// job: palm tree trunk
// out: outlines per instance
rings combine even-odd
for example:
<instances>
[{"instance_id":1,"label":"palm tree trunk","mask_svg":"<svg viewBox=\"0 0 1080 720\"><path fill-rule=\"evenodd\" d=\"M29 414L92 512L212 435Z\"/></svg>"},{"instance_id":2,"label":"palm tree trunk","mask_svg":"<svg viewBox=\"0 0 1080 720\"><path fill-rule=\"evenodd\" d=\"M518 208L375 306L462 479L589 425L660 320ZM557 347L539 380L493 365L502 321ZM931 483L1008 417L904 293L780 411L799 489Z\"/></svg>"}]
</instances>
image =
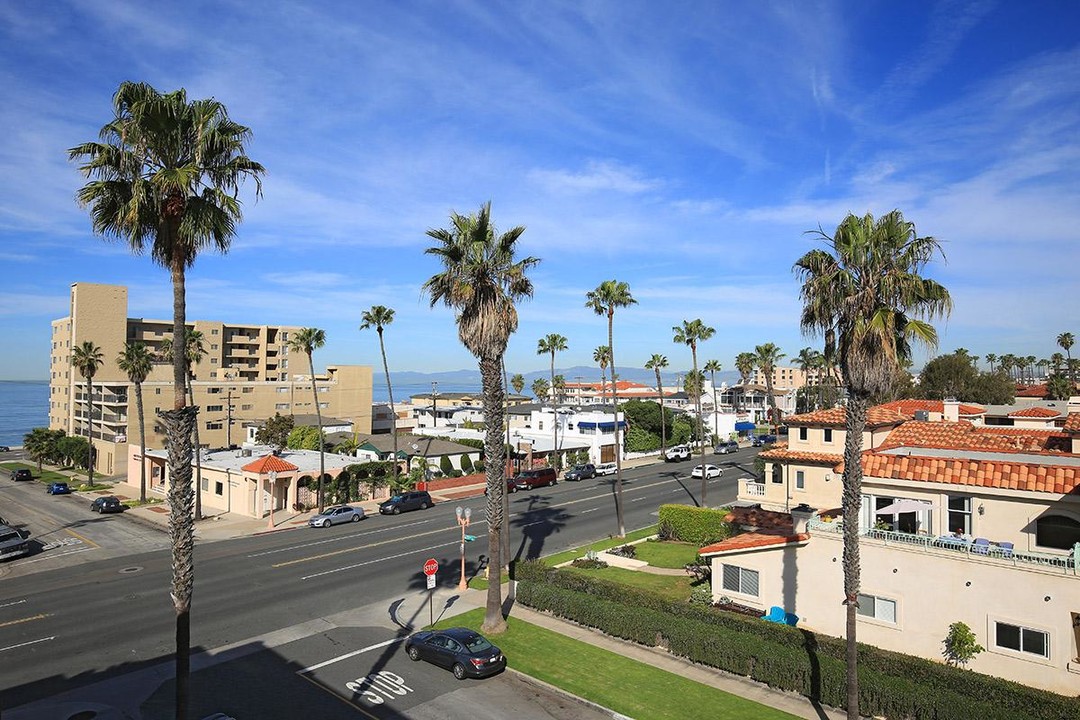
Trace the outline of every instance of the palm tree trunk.
<instances>
[{"instance_id":1,"label":"palm tree trunk","mask_svg":"<svg viewBox=\"0 0 1080 720\"><path fill-rule=\"evenodd\" d=\"M611 368L614 426L614 445L616 465L616 504L618 531L618 537L622 538L626 536L623 507L621 468L620 430L618 412L617 385L615 381L616 367L614 355L613 332L613 309L608 309L608 333L609 337L608 358Z\"/></svg>"},{"instance_id":2,"label":"palm tree trunk","mask_svg":"<svg viewBox=\"0 0 1080 720\"><path fill-rule=\"evenodd\" d=\"M481 628L484 633L498 634L506 631L506 622L502 613L501 574L501 539L504 528L505 464L505 449L502 436L503 390L500 376L501 356L481 357L479 364L481 373L485 424L485 470L488 493L486 509L488 525L488 567L489 573L485 615Z\"/></svg>"},{"instance_id":3,"label":"palm tree trunk","mask_svg":"<svg viewBox=\"0 0 1080 720\"><path fill-rule=\"evenodd\" d=\"M698 420L698 424L700 448L700 456L702 467L701 507L706 507L707 480L707 475L704 471L704 440L703 421L701 407L700 392L701 388L697 387L695 394L695 403ZM691 344L695 382L699 381L700 377L698 370L696 351L696 344Z\"/></svg>"},{"instance_id":4,"label":"palm tree trunk","mask_svg":"<svg viewBox=\"0 0 1080 720\"><path fill-rule=\"evenodd\" d=\"M88 485L93 486L94 455L93 438L93 389L92 376L88 376L87 381L88 399L87 397L88 417L88 430L87 434L88 442Z\"/></svg>"},{"instance_id":5,"label":"palm tree trunk","mask_svg":"<svg viewBox=\"0 0 1080 720\"><path fill-rule=\"evenodd\" d=\"M381 326L376 328L379 336L381 354L384 367L384 372L386 379L392 419L393 460L392 469L392 477L395 488L397 486L398 476L398 440L396 430L396 414L393 397L391 380L389 375L388 366L383 338L383 330Z\"/></svg>"},{"instance_id":6,"label":"palm tree trunk","mask_svg":"<svg viewBox=\"0 0 1080 720\"><path fill-rule=\"evenodd\" d=\"M555 385L554 363L555 359L555 351L552 349L551 356L550 374L551 378L551 390L553 417L552 425L553 437L553 445L550 466L558 472L557 416L557 401Z\"/></svg>"},{"instance_id":7,"label":"palm tree trunk","mask_svg":"<svg viewBox=\"0 0 1080 720\"><path fill-rule=\"evenodd\" d=\"M509 527L505 527L500 534L501 538L502 566L509 571L510 561L510 538ZM505 417L505 412L508 402L504 397L504 424L506 429L505 448L508 455L504 462L507 467L506 472L511 473L510 466L512 462L510 443L510 428L509 421ZM508 392L509 385L505 365L505 357L500 362L502 369L504 394ZM509 495L504 492L503 497L503 518L509 518Z\"/></svg>"},{"instance_id":8,"label":"palm tree trunk","mask_svg":"<svg viewBox=\"0 0 1080 720\"><path fill-rule=\"evenodd\" d=\"M321 514L325 508L324 491L324 445L322 432L321 415L317 393L312 353L308 352L308 356L314 405L316 410L319 448L319 468L318 491L318 510ZM271 503L274 504L273 489L271 495Z\"/></svg>"},{"instance_id":9,"label":"palm tree trunk","mask_svg":"<svg viewBox=\"0 0 1080 720\"><path fill-rule=\"evenodd\" d=\"M661 445L660 458L664 459L666 451L666 439L665 416L663 400L664 400L660 370L657 367L656 372L657 385L660 401L661 429Z\"/></svg>"},{"instance_id":10,"label":"palm tree trunk","mask_svg":"<svg viewBox=\"0 0 1080 720\"><path fill-rule=\"evenodd\" d=\"M860 720L858 683L856 625L860 579L859 521L862 499L862 469L861 462L862 438L869 401L867 396L849 388L849 398L845 414L846 434L844 456L844 471L842 479L842 511L844 591L846 610L846 622L847 716L849 720Z\"/></svg>"},{"instance_id":11,"label":"palm tree trunk","mask_svg":"<svg viewBox=\"0 0 1080 720\"><path fill-rule=\"evenodd\" d=\"M146 504L146 470L145 459L146 453L145 430L145 423L141 383L135 383L135 388L137 411L139 418L140 448L141 457L140 468L140 503Z\"/></svg>"}]
</instances>

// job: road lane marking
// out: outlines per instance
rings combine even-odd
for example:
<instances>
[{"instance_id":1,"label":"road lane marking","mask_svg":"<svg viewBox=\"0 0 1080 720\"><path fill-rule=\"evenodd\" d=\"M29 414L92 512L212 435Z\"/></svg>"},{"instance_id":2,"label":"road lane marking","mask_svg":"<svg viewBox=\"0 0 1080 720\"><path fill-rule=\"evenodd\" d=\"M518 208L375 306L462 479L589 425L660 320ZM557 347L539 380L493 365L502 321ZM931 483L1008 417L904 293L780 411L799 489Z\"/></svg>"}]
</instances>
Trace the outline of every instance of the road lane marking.
<instances>
[{"instance_id":1,"label":"road lane marking","mask_svg":"<svg viewBox=\"0 0 1080 720\"><path fill-rule=\"evenodd\" d=\"M384 545L400 542L403 538L393 538L356 547L346 548L312 556L282 562L271 565L273 569L334 556L347 553L374 548ZM409 539L430 535L450 532L456 535L461 532L459 527L445 527L409 536ZM472 524L486 524L486 520L477 520Z\"/></svg>"},{"instance_id":2,"label":"road lane marking","mask_svg":"<svg viewBox=\"0 0 1080 720\"><path fill-rule=\"evenodd\" d=\"M92 548L80 548L59 553L53 553L40 557L23 561L24 562L19 563L20 566L40 562L89 551Z\"/></svg>"},{"instance_id":3,"label":"road lane marking","mask_svg":"<svg viewBox=\"0 0 1080 720\"><path fill-rule=\"evenodd\" d=\"M299 580L307 580L320 577L369 565L376 563L440 549L455 546L459 543L456 541L405 552L390 556L370 560L347 566L321 572L306 576L302 576Z\"/></svg>"},{"instance_id":4,"label":"road lane marking","mask_svg":"<svg viewBox=\"0 0 1080 720\"><path fill-rule=\"evenodd\" d=\"M51 636L49 637L43 638L14 645L0 648L0 652L15 649L26 646L31 645L42 642L54 640L56 636Z\"/></svg>"},{"instance_id":5,"label":"road lane marking","mask_svg":"<svg viewBox=\"0 0 1080 720\"><path fill-rule=\"evenodd\" d=\"M24 603L26 602L26 599L21 599L23 600L20 600L0 605L0 608L10 607L11 606Z\"/></svg>"},{"instance_id":6,"label":"road lane marking","mask_svg":"<svg viewBox=\"0 0 1080 720\"><path fill-rule=\"evenodd\" d=\"M0 628L48 618L49 614L40 614L36 615L0 623Z\"/></svg>"},{"instance_id":7,"label":"road lane marking","mask_svg":"<svg viewBox=\"0 0 1080 720\"><path fill-rule=\"evenodd\" d=\"M281 553L301 548L315 546L347 540L367 535L379 534L391 531L400 528L429 523L435 521L432 519L428 519L401 525L364 531L296 544L281 548L248 554L246 557L251 558Z\"/></svg>"},{"instance_id":8,"label":"road lane marking","mask_svg":"<svg viewBox=\"0 0 1080 720\"><path fill-rule=\"evenodd\" d=\"M406 638L392 638L392 639L341 655L297 671L300 674L308 673L338 662L372 650L378 649L392 644L404 642Z\"/></svg>"},{"instance_id":9,"label":"road lane marking","mask_svg":"<svg viewBox=\"0 0 1080 720\"><path fill-rule=\"evenodd\" d=\"M353 710L357 710L371 720L381 720L378 716L372 714L362 707L330 689L322 683L307 675L296 673L303 679L347 705Z\"/></svg>"},{"instance_id":10,"label":"road lane marking","mask_svg":"<svg viewBox=\"0 0 1080 720\"><path fill-rule=\"evenodd\" d=\"M85 543L95 548L101 547L96 543L92 541L84 536L70 529L66 529L66 532Z\"/></svg>"},{"instance_id":11,"label":"road lane marking","mask_svg":"<svg viewBox=\"0 0 1080 720\"><path fill-rule=\"evenodd\" d=\"M598 511L600 509L598 508L589 508L591 509L582 510L580 514L585 514Z\"/></svg>"},{"instance_id":12,"label":"road lane marking","mask_svg":"<svg viewBox=\"0 0 1080 720\"><path fill-rule=\"evenodd\" d=\"M631 502L637 502L645 500L649 498L642 497L640 498L634 498L629 501Z\"/></svg>"}]
</instances>

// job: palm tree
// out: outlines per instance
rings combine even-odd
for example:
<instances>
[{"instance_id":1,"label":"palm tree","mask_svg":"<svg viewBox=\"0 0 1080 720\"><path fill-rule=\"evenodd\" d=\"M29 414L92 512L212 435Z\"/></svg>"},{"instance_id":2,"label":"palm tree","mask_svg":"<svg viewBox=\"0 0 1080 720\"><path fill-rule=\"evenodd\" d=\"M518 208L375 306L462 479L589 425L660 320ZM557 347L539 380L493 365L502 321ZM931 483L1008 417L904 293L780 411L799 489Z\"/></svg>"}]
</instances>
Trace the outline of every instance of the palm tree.
<instances>
[{"instance_id":1,"label":"palm tree","mask_svg":"<svg viewBox=\"0 0 1080 720\"><path fill-rule=\"evenodd\" d=\"M319 473L317 490L318 494L318 510L321 514L325 508L324 489L324 459L325 447L321 419L321 412L316 385L315 368L313 361L313 351L325 346L326 336L324 330L316 328L304 327L297 331L290 337L288 345L292 351L304 353L307 357L310 374L312 395L316 413L319 442ZM395 452L395 465L397 460ZM272 497L271 503L275 502Z\"/></svg>"},{"instance_id":2,"label":"palm tree","mask_svg":"<svg viewBox=\"0 0 1080 720\"><path fill-rule=\"evenodd\" d=\"M1054 373L1060 373L1062 368L1065 364L1065 356L1058 352L1054 352L1049 359Z\"/></svg>"},{"instance_id":3,"label":"palm tree","mask_svg":"<svg viewBox=\"0 0 1080 720\"><path fill-rule=\"evenodd\" d=\"M598 315L607 317L608 329L607 359L611 368L614 427L614 446L616 466L616 506L619 537L625 537L625 526L623 513L621 463L620 431L613 335L613 317L616 309L628 307L638 302L632 296L628 283L613 279L604 281L595 289L587 293L585 306L591 309Z\"/></svg>"},{"instance_id":4,"label":"palm tree","mask_svg":"<svg viewBox=\"0 0 1080 720\"><path fill-rule=\"evenodd\" d=\"M139 423L140 453L142 459L146 457L145 425L142 392L142 383L148 378L153 366L153 355L145 344L136 341L126 343L123 349L119 354L116 361L120 370L126 374L129 380L134 386ZM140 503L146 503L146 471L145 460L140 460Z\"/></svg>"},{"instance_id":5,"label":"palm tree","mask_svg":"<svg viewBox=\"0 0 1080 720\"><path fill-rule=\"evenodd\" d=\"M514 390L516 394L520 395L525 387L525 380L523 374L517 373L510 378L510 385Z\"/></svg>"},{"instance_id":6,"label":"palm tree","mask_svg":"<svg viewBox=\"0 0 1080 720\"><path fill-rule=\"evenodd\" d=\"M374 305L367 311L363 312L360 330L375 328L378 335L391 412L392 422L393 459L392 470L392 481L396 487L398 480L398 440L396 420L397 419L384 343L384 328L393 322L395 311L382 305Z\"/></svg>"},{"instance_id":7,"label":"palm tree","mask_svg":"<svg viewBox=\"0 0 1080 720\"><path fill-rule=\"evenodd\" d=\"M1071 381L1075 382L1071 352L1071 348L1074 344L1074 335L1070 332L1063 332L1057 336L1056 341L1058 345L1067 353L1067 365L1069 369L1069 377Z\"/></svg>"},{"instance_id":8,"label":"palm tree","mask_svg":"<svg viewBox=\"0 0 1080 720\"><path fill-rule=\"evenodd\" d=\"M717 440L719 440L718 429L718 407L716 386L715 379L715 374L723 369L720 362L714 359L706 362L702 371L710 373L710 378L714 403L714 434Z\"/></svg>"},{"instance_id":9,"label":"palm tree","mask_svg":"<svg viewBox=\"0 0 1080 720\"><path fill-rule=\"evenodd\" d=\"M663 354L653 354L649 360L645 363L645 368L654 370L657 382L657 390L659 394L661 426L661 442L660 457L664 458L666 451L666 437L665 416L663 387L661 377L661 369L668 367L668 360Z\"/></svg>"},{"instance_id":10,"label":"palm tree","mask_svg":"<svg viewBox=\"0 0 1080 720\"><path fill-rule=\"evenodd\" d=\"M993 353L989 353L985 355L985 360L990 364L991 370L992 375L995 371L995 364L998 359L997 355Z\"/></svg>"},{"instance_id":11,"label":"palm tree","mask_svg":"<svg viewBox=\"0 0 1080 720\"><path fill-rule=\"evenodd\" d=\"M920 341L933 348L938 338L933 326L917 317L931 319L947 315L952 308L949 293L943 286L918 274L941 249L934 237L917 237L914 224L905 220L898 210L877 219L847 215L831 238L820 229L811 232L821 236L830 250L812 249L795 263L794 272L802 284L800 294L803 304L800 321L804 334L832 334L848 398L845 414L846 432L842 488L844 589L846 612L847 717L851 720L859 719L856 630L856 615L860 585L859 542L859 515L862 498L862 440L870 398L885 392L891 386L899 360L910 357L910 340Z\"/></svg>"},{"instance_id":12,"label":"palm tree","mask_svg":"<svg viewBox=\"0 0 1080 720\"><path fill-rule=\"evenodd\" d=\"M532 382L531 389L538 402L542 402L551 394L552 390L549 380L539 377Z\"/></svg>"},{"instance_id":13,"label":"palm tree","mask_svg":"<svg viewBox=\"0 0 1080 720\"><path fill-rule=\"evenodd\" d=\"M1016 361L1016 356L1010 353L1000 355L999 361L1001 369L1006 372L1010 379L1014 379L1011 370L1015 367Z\"/></svg>"},{"instance_id":14,"label":"palm tree","mask_svg":"<svg viewBox=\"0 0 1080 720\"><path fill-rule=\"evenodd\" d=\"M1034 372L1037 361L1037 357L1033 355L1028 355L1023 358L1025 365L1028 369L1029 382L1034 385L1035 377L1035 372Z\"/></svg>"},{"instance_id":15,"label":"palm tree","mask_svg":"<svg viewBox=\"0 0 1080 720\"><path fill-rule=\"evenodd\" d=\"M189 405L195 407L193 383L195 378L194 366L198 365L206 353L204 343L204 336L201 331L187 329L185 333L185 346L186 350L188 374L187 381L187 390ZM198 422L193 424L192 432L193 446L195 450L195 480L194 503L194 520L202 520L201 505L201 458ZM171 362L173 350L172 338L165 338L160 346L160 353L163 358Z\"/></svg>"},{"instance_id":16,"label":"palm tree","mask_svg":"<svg viewBox=\"0 0 1080 720\"><path fill-rule=\"evenodd\" d=\"M515 258L516 244L526 228L518 226L500 235L490 220L490 201L475 214L465 216L452 212L450 229L429 229L426 234L439 244L424 251L441 259L443 270L426 281L422 289L430 296L432 306L441 302L455 310L459 340L478 360L482 382L485 423L485 460L489 557L489 567L501 571L501 538L504 520L505 470L505 447L501 434L504 416L501 370L509 337L519 327L515 302L532 296L533 286L526 272L540 262L535 257ZM483 632L502 633L507 627L502 613L501 583L493 580L488 587L485 616L482 626Z\"/></svg>"},{"instance_id":17,"label":"palm tree","mask_svg":"<svg viewBox=\"0 0 1080 720\"><path fill-rule=\"evenodd\" d=\"M94 455L93 440L93 379L97 371L104 363L103 354L100 348L90 341L84 341L73 349L71 357L71 364L87 382L87 428L88 450L87 464L88 472L88 485L93 486Z\"/></svg>"},{"instance_id":18,"label":"palm tree","mask_svg":"<svg viewBox=\"0 0 1080 720\"><path fill-rule=\"evenodd\" d=\"M774 434L779 426L779 413L773 393L773 372L776 365L785 355L774 343L765 343L755 347L755 363L765 377L767 398L770 406L770 420Z\"/></svg>"},{"instance_id":19,"label":"palm tree","mask_svg":"<svg viewBox=\"0 0 1080 720\"><path fill-rule=\"evenodd\" d=\"M251 137L250 129L231 120L224 105L213 99L189 101L183 89L163 95L147 84L123 82L113 98L114 118L101 129L98 142L92 141L69 149L69 159L81 161L80 172L91 180L76 193L80 206L89 207L94 231L107 238L125 241L136 255L149 248L152 259L170 271L173 290L173 337L181 337L186 326L185 272L201 251L213 246L225 253L243 215L237 195L242 182L250 177L256 184L256 197L260 197L263 167L246 156L244 145ZM179 352L173 362L174 408L159 415L166 427L170 480L170 527L173 563L172 596L176 617L176 718L187 716L190 673L190 606L194 580L190 429L198 410L187 407L184 392L187 373L186 356Z\"/></svg>"},{"instance_id":20,"label":"palm tree","mask_svg":"<svg viewBox=\"0 0 1080 720\"><path fill-rule=\"evenodd\" d=\"M557 432L558 422L557 393L558 387L554 370L556 352L567 350L567 338L557 333L550 333L538 341L537 350L538 355L550 354L550 369L552 396L552 408L553 412L552 425L553 438L552 467L558 470L557 464L558 454Z\"/></svg>"},{"instance_id":21,"label":"palm tree","mask_svg":"<svg viewBox=\"0 0 1080 720\"><path fill-rule=\"evenodd\" d=\"M43 427L38 427L25 434L23 438L23 448L30 458L37 463L39 474L42 470L43 462L53 456L55 452L55 432Z\"/></svg>"},{"instance_id":22,"label":"palm tree","mask_svg":"<svg viewBox=\"0 0 1080 720\"><path fill-rule=\"evenodd\" d=\"M822 368L824 363L822 353L809 347L804 347L795 359L798 364L800 369L809 376L810 371ZM821 396L821 378L817 377L817 388L818 402L816 402L813 409L816 410L820 404Z\"/></svg>"},{"instance_id":23,"label":"palm tree","mask_svg":"<svg viewBox=\"0 0 1080 720\"><path fill-rule=\"evenodd\" d=\"M740 373L740 384L742 387L743 405L744 412L746 408L746 387L754 368L755 363L754 354L749 352L742 352L737 354L735 361L736 370Z\"/></svg>"},{"instance_id":24,"label":"palm tree","mask_svg":"<svg viewBox=\"0 0 1080 720\"><path fill-rule=\"evenodd\" d=\"M673 342L688 345L692 351L693 369L693 374L695 378L699 377L697 358L697 349L698 343L710 339L714 334L716 329L706 326L699 318L691 321L684 320L681 326L673 326ZM701 410L700 391L695 394L695 405L698 421L698 437L701 444L699 449L703 466L705 450L704 443L703 420ZM703 471L702 480L701 505L706 507L707 476Z\"/></svg>"},{"instance_id":25,"label":"palm tree","mask_svg":"<svg viewBox=\"0 0 1080 720\"><path fill-rule=\"evenodd\" d=\"M606 369L610 362L610 350L609 346L598 346L594 351L593 360L598 363L601 371L601 384L600 388L601 396L601 405L603 403L605 388Z\"/></svg>"}]
</instances>

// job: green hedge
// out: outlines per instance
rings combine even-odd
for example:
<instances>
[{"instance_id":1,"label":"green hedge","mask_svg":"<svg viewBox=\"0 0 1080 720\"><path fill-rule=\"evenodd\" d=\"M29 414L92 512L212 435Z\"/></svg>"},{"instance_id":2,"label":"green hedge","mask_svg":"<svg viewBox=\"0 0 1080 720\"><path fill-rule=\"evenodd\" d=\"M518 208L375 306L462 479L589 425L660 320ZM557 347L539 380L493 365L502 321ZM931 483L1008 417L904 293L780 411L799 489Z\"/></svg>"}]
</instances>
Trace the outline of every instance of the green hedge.
<instances>
[{"instance_id":1,"label":"green hedge","mask_svg":"<svg viewBox=\"0 0 1080 720\"><path fill-rule=\"evenodd\" d=\"M659 521L661 526L669 528L674 539L702 546L728 538L735 534L735 528L725 520L730 511L726 508L716 509L703 508L689 505L667 504L659 507Z\"/></svg>"},{"instance_id":2,"label":"green hedge","mask_svg":"<svg viewBox=\"0 0 1080 720\"><path fill-rule=\"evenodd\" d=\"M837 707L843 707L846 700L845 642L841 638L821 637L812 632L687 603L673 603L651 592L576 573L560 572L537 562L524 562L516 566L517 600L530 607L560 616L611 635L649 646L666 645L673 654L727 671ZM859 645L860 708L861 713L919 720L1063 720L1080 717L1080 701L979 673L865 645Z\"/></svg>"}]
</instances>

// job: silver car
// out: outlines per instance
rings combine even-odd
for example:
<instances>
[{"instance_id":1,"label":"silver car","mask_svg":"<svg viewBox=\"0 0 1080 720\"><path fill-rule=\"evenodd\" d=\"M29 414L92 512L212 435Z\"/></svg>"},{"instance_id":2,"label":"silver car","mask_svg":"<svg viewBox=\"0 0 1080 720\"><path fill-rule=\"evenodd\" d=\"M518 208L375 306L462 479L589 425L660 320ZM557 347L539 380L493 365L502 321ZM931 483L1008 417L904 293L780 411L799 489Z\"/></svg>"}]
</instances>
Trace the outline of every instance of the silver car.
<instances>
[{"instance_id":1,"label":"silver car","mask_svg":"<svg viewBox=\"0 0 1080 720\"><path fill-rule=\"evenodd\" d=\"M355 507L347 505L326 508L323 512L315 515L309 519L309 526L314 527L328 527L332 525L351 522L358 522L366 517L363 507Z\"/></svg>"}]
</instances>

